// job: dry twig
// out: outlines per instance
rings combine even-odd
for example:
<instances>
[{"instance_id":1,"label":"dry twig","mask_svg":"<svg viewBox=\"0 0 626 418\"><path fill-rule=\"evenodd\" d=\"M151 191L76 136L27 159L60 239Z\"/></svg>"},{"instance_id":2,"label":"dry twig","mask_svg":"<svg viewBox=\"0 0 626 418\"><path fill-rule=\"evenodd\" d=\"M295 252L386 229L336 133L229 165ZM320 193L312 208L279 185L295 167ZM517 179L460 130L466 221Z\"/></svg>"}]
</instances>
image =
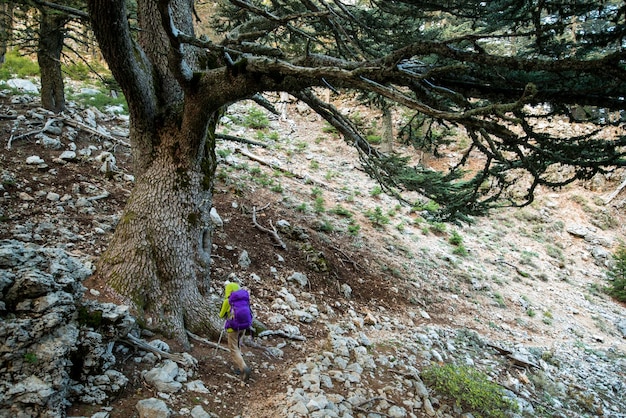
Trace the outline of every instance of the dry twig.
<instances>
[{"instance_id":1,"label":"dry twig","mask_svg":"<svg viewBox=\"0 0 626 418\"><path fill-rule=\"evenodd\" d=\"M63 122L78 129L82 130L91 134L113 142L115 142L124 146L129 147L131 146L130 143L124 141L111 135L106 134L95 129L89 126L64 116L60 118Z\"/></svg>"},{"instance_id":2,"label":"dry twig","mask_svg":"<svg viewBox=\"0 0 626 418\"><path fill-rule=\"evenodd\" d=\"M280 237L276 229L270 221L271 230L262 226L257 222L256 217L256 213L257 211L256 206L253 209L252 217L253 223L257 229L258 229L271 235L279 246L284 249L288 248L287 247ZM270 205L266 205L265 207L260 209L259 212L265 208Z\"/></svg>"}]
</instances>

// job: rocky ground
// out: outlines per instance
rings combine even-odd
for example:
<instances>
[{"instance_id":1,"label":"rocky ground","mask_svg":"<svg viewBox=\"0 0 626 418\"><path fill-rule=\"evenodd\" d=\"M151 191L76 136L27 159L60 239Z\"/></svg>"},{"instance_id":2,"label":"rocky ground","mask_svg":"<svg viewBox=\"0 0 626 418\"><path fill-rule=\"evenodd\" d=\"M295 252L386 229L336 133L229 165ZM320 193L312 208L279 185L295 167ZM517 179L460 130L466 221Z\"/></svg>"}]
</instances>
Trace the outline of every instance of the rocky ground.
<instances>
[{"instance_id":1,"label":"rocky ground","mask_svg":"<svg viewBox=\"0 0 626 418\"><path fill-rule=\"evenodd\" d=\"M624 192L607 199L623 180L624 173L555 191L541 191L534 205L520 210L503 209L468 226L434 224L377 190L376 184L360 170L355 151L304 108L292 102L285 122L271 115L267 128L250 128L251 102L233 106L223 121L222 132L268 144L268 148L229 141L220 142L215 207L221 223L214 238L214 277L216 290L227 280L237 280L251 291L255 315L277 333L245 341L244 356L255 372L246 384L231 372L229 354L198 337L189 355L181 356L176 344L157 335L139 335L153 347L141 347L125 338L133 319L125 309L110 304L103 285L88 277L117 222L133 181L127 138L127 117L113 111L69 107L63 118L40 109L35 95L4 93L0 107L0 200L0 276L2 339L0 373L4 375L2 411L17 404L49 416L146 417L151 407L166 416L221 417L479 416L481 412L465 404L456 406L450 394L437 389L427 371L445 365L470 366L485 373L518 408L518 416L625 417L626 309L602 293L611 255L625 235ZM272 235L253 224L252 213L256 208L258 224L266 229L275 225L287 249L278 247ZM345 108L371 122L377 116L366 109ZM86 315L103 310L106 327ZM453 158L457 150L450 146L444 156ZM97 355L107 360L84 361Z\"/></svg>"}]
</instances>

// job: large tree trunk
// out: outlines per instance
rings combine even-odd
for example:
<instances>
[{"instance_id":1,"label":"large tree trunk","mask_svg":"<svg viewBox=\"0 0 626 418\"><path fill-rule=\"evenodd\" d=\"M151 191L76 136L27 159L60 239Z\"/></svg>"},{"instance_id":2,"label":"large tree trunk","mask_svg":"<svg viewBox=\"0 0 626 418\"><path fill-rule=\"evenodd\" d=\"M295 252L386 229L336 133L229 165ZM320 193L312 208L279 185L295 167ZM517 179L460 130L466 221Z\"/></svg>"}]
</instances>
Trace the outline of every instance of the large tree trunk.
<instances>
[{"instance_id":1,"label":"large tree trunk","mask_svg":"<svg viewBox=\"0 0 626 418\"><path fill-rule=\"evenodd\" d=\"M127 98L131 117L131 140L137 181L107 250L100 259L98 273L108 286L133 307L142 325L170 336L188 347L186 329L212 336L218 335L221 324L218 318L219 310L211 294L210 273L211 227L209 213L212 202L212 188L216 166L214 133L220 107L224 102L216 103L217 99L200 103L201 94L187 86L184 74L176 71L182 59L193 65L194 57L188 57L186 48L172 48L163 27L163 20L157 7L167 7L178 30L193 35L192 15L193 0L181 0L170 3L147 0L138 1L138 17L142 30L136 44L128 23L124 0L89 0L90 15L98 17L91 22L103 54Z\"/></svg>"},{"instance_id":2,"label":"large tree trunk","mask_svg":"<svg viewBox=\"0 0 626 418\"><path fill-rule=\"evenodd\" d=\"M64 27L67 20L66 16L58 13L42 10L40 24L39 41L37 54L41 77L41 99L43 107L56 113L61 112L65 107L64 85L60 59L64 40Z\"/></svg>"},{"instance_id":3,"label":"large tree trunk","mask_svg":"<svg viewBox=\"0 0 626 418\"><path fill-rule=\"evenodd\" d=\"M142 326L161 332L187 345L186 330L211 336L218 336L220 327L218 301L211 297L210 276L210 255L212 240L212 226L209 215L212 202L212 189L215 167L213 132L216 120L212 118L209 139L206 144L194 150L185 125L169 124L159 129L155 156L146 170L140 174L108 249L100 260L99 273L116 293L123 296L135 310ZM199 120L191 114L192 125Z\"/></svg>"}]
</instances>

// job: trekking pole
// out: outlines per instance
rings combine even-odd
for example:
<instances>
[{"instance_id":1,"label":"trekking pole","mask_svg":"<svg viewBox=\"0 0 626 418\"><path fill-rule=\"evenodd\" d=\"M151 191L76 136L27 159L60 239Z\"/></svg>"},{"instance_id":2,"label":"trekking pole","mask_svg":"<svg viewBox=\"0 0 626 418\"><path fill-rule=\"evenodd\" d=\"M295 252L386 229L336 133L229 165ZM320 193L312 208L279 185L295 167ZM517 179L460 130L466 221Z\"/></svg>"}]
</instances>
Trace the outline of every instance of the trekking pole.
<instances>
[{"instance_id":1,"label":"trekking pole","mask_svg":"<svg viewBox=\"0 0 626 418\"><path fill-rule=\"evenodd\" d=\"M217 345L215 348L214 352L214 356L216 356L218 347L219 347L224 333L225 332L225 328L223 328L220 334Z\"/></svg>"}]
</instances>

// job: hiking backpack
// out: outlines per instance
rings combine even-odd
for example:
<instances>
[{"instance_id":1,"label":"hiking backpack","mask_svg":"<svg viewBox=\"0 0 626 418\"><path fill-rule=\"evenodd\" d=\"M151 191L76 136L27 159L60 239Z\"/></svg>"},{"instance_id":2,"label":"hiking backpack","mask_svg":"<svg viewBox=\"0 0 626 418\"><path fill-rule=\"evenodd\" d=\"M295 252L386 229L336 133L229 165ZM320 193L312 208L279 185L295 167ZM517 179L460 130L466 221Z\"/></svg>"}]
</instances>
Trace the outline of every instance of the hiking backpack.
<instances>
[{"instance_id":1,"label":"hiking backpack","mask_svg":"<svg viewBox=\"0 0 626 418\"><path fill-rule=\"evenodd\" d=\"M249 329L251 327L253 319L250 307L249 294L247 290L243 289L239 289L231 293L228 298L231 310L231 317L225 322L225 328L231 328L236 331Z\"/></svg>"}]
</instances>

